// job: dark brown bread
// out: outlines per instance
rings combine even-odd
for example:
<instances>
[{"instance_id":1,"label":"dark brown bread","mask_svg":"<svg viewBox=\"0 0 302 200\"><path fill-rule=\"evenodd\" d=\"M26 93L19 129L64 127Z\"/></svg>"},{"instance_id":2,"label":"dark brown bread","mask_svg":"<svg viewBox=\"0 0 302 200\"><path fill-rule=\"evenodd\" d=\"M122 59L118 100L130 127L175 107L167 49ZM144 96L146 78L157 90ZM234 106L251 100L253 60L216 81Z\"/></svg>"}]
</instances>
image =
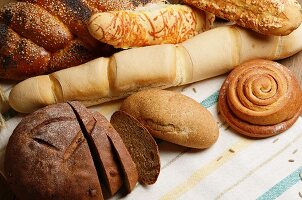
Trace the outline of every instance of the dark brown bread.
<instances>
[{"instance_id":1,"label":"dark brown bread","mask_svg":"<svg viewBox=\"0 0 302 200\"><path fill-rule=\"evenodd\" d=\"M112 116L110 121L113 126L121 137L136 164L139 175L139 179L140 183L149 185L155 183L159 175L160 171L160 161L158 147L154 139L145 127L137 120L123 111L116 111Z\"/></svg>"},{"instance_id":2,"label":"dark brown bread","mask_svg":"<svg viewBox=\"0 0 302 200\"><path fill-rule=\"evenodd\" d=\"M106 128L102 128L108 126L109 122L101 122L94 119L93 115L84 105L79 102L68 102L72 107L78 116L78 118L85 127L87 135L86 139L91 142L92 145L90 147L92 151L91 151L96 158L100 162L96 164L97 170L102 170L101 174L103 175L107 187L111 196L115 194L119 190L123 183L121 173L119 172L119 168L114 157L114 150L109 141L106 134Z\"/></svg>"},{"instance_id":3,"label":"dark brown bread","mask_svg":"<svg viewBox=\"0 0 302 200\"><path fill-rule=\"evenodd\" d=\"M116 131L103 115L97 112L93 112L93 115L98 124L102 124L101 128L100 126L100 131L106 134L107 134L108 138L112 145L115 151L115 153L123 170L124 176L124 182L129 193L133 190L137 183L138 179L138 172L135 164L133 160L122 139Z\"/></svg>"},{"instance_id":4,"label":"dark brown bread","mask_svg":"<svg viewBox=\"0 0 302 200\"><path fill-rule=\"evenodd\" d=\"M7 146L5 160L5 173L9 184L14 193L21 199L28 200L47 200L54 199L58 200L69 199L77 200L94 199L96 200L103 199L102 192L94 162L87 143L73 111L69 105L61 103L53 105L43 108L24 118L16 128L11 136Z\"/></svg>"}]
</instances>

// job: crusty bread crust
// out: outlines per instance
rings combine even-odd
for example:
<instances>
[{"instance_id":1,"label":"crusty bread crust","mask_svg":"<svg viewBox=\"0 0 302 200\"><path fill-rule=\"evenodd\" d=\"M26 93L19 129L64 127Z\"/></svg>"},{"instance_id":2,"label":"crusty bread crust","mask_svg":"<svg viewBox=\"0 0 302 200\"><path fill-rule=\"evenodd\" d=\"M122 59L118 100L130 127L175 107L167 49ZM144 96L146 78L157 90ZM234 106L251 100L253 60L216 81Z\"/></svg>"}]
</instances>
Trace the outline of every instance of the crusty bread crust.
<instances>
[{"instance_id":1,"label":"crusty bread crust","mask_svg":"<svg viewBox=\"0 0 302 200\"><path fill-rule=\"evenodd\" d=\"M221 0L217 1L213 0L183 0L183 2L187 4L192 5L198 8L212 13L219 17L229 20L236 23L241 26L248 28L263 34L270 35L288 35L300 25L302 20L301 10L301 6L297 0L253 0L249 1L235 0Z\"/></svg>"},{"instance_id":2,"label":"crusty bread crust","mask_svg":"<svg viewBox=\"0 0 302 200\"><path fill-rule=\"evenodd\" d=\"M23 118L14 131L7 145L4 166L7 180L11 188L18 198L26 200L45 200L54 199L61 200L65 199L84 200L98 200L103 199L102 191L95 166L87 143L73 111L69 105L65 103L48 106Z\"/></svg>"}]
</instances>

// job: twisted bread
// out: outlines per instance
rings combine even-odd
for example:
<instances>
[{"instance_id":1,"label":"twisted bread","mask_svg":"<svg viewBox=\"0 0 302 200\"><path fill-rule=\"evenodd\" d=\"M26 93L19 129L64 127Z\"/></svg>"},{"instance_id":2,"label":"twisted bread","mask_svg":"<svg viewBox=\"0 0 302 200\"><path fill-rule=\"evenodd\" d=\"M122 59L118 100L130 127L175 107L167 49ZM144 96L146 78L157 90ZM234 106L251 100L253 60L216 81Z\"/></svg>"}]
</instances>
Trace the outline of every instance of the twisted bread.
<instances>
[{"instance_id":1,"label":"twisted bread","mask_svg":"<svg viewBox=\"0 0 302 200\"><path fill-rule=\"evenodd\" d=\"M215 17L214 15L202 11L198 11L187 6L183 5L151 4L136 10L126 10L97 13L91 17L88 28L91 34L97 39L118 48L136 47L160 44L176 44L184 41L194 36L203 31L209 30L212 27Z\"/></svg>"},{"instance_id":2,"label":"twisted bread","mask_svg":"<svg viewBox=\"0 0 302 200\"><path fill-rule=\"evenodd\" d=\"M237 131L245 135L253 137L266 137L278 134L288 129L297 119L301 113L302 109L302 92L296 79L292 73L285 67L278 63L266 60L254 60L245 63L234 69L229 75L225 81L220 91L219 104L220 113L229 125Z\"/></svg>"}]
</instances>

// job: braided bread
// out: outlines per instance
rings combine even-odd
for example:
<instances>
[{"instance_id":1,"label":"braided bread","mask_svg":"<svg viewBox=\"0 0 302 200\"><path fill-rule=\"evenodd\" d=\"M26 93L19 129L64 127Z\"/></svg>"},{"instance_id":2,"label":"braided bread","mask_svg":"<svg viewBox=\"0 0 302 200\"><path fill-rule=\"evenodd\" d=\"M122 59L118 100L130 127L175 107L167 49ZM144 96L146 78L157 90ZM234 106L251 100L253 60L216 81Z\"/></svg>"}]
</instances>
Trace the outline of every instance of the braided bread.
<instances>
[{"instance_id":1,"label":"braided bread","mask_svg":"<svg viewBox=\"0 0 302 200\"><path fill-rule=\"evenodd\" d=\"M139 0L135 1L125 0L121 1L117 0L46 0L20 0L24 2L11 3L2 7L0 11L0 79L22 80L32 76L48 73L73 66L81 64L100 56L109 56L117 51L112 47L102 43L93 38L89 33L87 26L89 19L93 13L104 11L135 8L136 6L153 1L143 1Z\"/></svg>"}]
</instances>

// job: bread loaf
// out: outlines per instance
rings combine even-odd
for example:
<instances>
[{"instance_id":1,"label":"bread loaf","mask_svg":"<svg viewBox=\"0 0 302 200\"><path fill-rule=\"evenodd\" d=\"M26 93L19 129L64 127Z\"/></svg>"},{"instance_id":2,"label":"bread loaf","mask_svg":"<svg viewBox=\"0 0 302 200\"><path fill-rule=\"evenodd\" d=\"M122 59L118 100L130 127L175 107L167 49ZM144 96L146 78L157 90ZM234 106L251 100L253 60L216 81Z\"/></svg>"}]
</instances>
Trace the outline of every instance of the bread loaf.
<instances>
[{"instance_id":1,"label":"bread loaf","mask_svg":"<svg viewBox=\"0 0 302 200\"><path fill-rule=\"evenodd\" d=\"M135 164L123 141L119 135L109 122L99 113L90 111L78 102L68 102L49 106L41 109L23 118L14 131L7 145L4 161L4 171L9 185L18 198L34 200L38 199L49 200L56 199L60 200L67 199L94 199L101 200L109 190L110 197L119 190L122 184L126 186L129 192L134 188L138 180L138 172ZM150 141L145 139L147 143Z\"/></svg>"},{"instance_id":2,"label":"bread loaf","mask_svg":"<svg viewBox=\"0 0 302 200\"><path fill-rule=\"evenodd\" d=\"M241 26L248 28L263 34L272 35L287 35L297 28L301 23L302 19L301 10L301 6L297 0L260 0L248 1L226 0L222 1L216 0L181 0L185 3L214 14L218 17L223 18L236 23Z\"/></svg>"},{"instance_id":3,"label":"bread loaf","mask_svg":"<svg viewBox=\"0 0 302 200\"><path fill-rule=\"evenodd\" d=\"M219 133L218 127L216 122L212 115L203 107L199 103L188 97L176 92L154 89L141 91L130 96L123 101L120 109L134 117L144 125L154 137L180 145L187 146L187 147L203 149L212 146L217 141Z\"/></svg>"},{"instance_id":4,"label":"bread loaf","mask_svg":"<svg viewBox=\"0 0 302 200\"><path fill-rule=\"evenodd\" d=\"M42 109L34 113L23 118L19 125L17 126L9 140L6 150L5 160L4 164L6 177L9 185L17 197L26 200L75 199L93 199L98 200L103 199L101 187L93 160L87 143L74 113L68 104L56 104Z\"/></svg>"},{"instance_id":5,"label":"bread loaf","mask_svg":"<svg viewBox=\"0 0 302 200\"><path fill-rule=\"evenodd\" d=\"M147 6L134 10L127 10L104 12L95 14L91 17L88 28L90 32L94 37L102 42L112 45L117 48L137 47L160 44L174 44L182 42L194 36L200 32L208 30L212 27L215 16L205 12L196 10L184 5L158 4L148 4Z\"/></svg>"},{"instance_id":6,"label":"bread loaf","mask_svg":"<svg viewBox=\"0 0 302 200\"><path fill-rule=\"evenodd\" d=\"M222 116L231 127L238 132L247 136L260 138L272 136L283 132L293 125L302 112L302 91L296 78L289 69L275 62L266 60L253 60L244 63L233 70L227 78L221 88L219 98L219 109Z\"/></svg>"},{"instance_id":7,"label":"bread loaf","mask_svg":"<svg viewBox=\"0 0 302 200\"><path fill-rule=\"evenodd\" d=\"M140 4L143 5L150 1L110 0L112 1L104 0L99 1L91 0L20 0L24 2L11 3L6 5L0 9L0 79L21 80L29 77L48 73L84 63L100 56L111 56L116 50L111 46L99 42L90 35L87 26L90 17L95 12L123 9L130 9L134 8ZM160 0L154 0L152 2L162 1Z\"/></svg>"},{"instance_id":8,"label":"bread loaf","mask_svg":"<svg viewBox=\"0 0 302 200\"><path fill-rule=\"evenodd\" d=\"M153 88L166 88L191 83L222 74L229 71L239 64L252 59L260 58L272 60L281 59L293 55L302 49L302 26L287 36L266 36L235 26L223 26L202 33L184 42L177 45L167 44L136 48L123 51L115 54L109 58L99 58L79 66L59 71L48 75L33 77L17 84L11 91L9 97L9 103L16 111L28 113L49 104L71 100L78 100L82 102L87 106L96 104L124 97L141 90Z\"/></svg>"}]
</instances>

